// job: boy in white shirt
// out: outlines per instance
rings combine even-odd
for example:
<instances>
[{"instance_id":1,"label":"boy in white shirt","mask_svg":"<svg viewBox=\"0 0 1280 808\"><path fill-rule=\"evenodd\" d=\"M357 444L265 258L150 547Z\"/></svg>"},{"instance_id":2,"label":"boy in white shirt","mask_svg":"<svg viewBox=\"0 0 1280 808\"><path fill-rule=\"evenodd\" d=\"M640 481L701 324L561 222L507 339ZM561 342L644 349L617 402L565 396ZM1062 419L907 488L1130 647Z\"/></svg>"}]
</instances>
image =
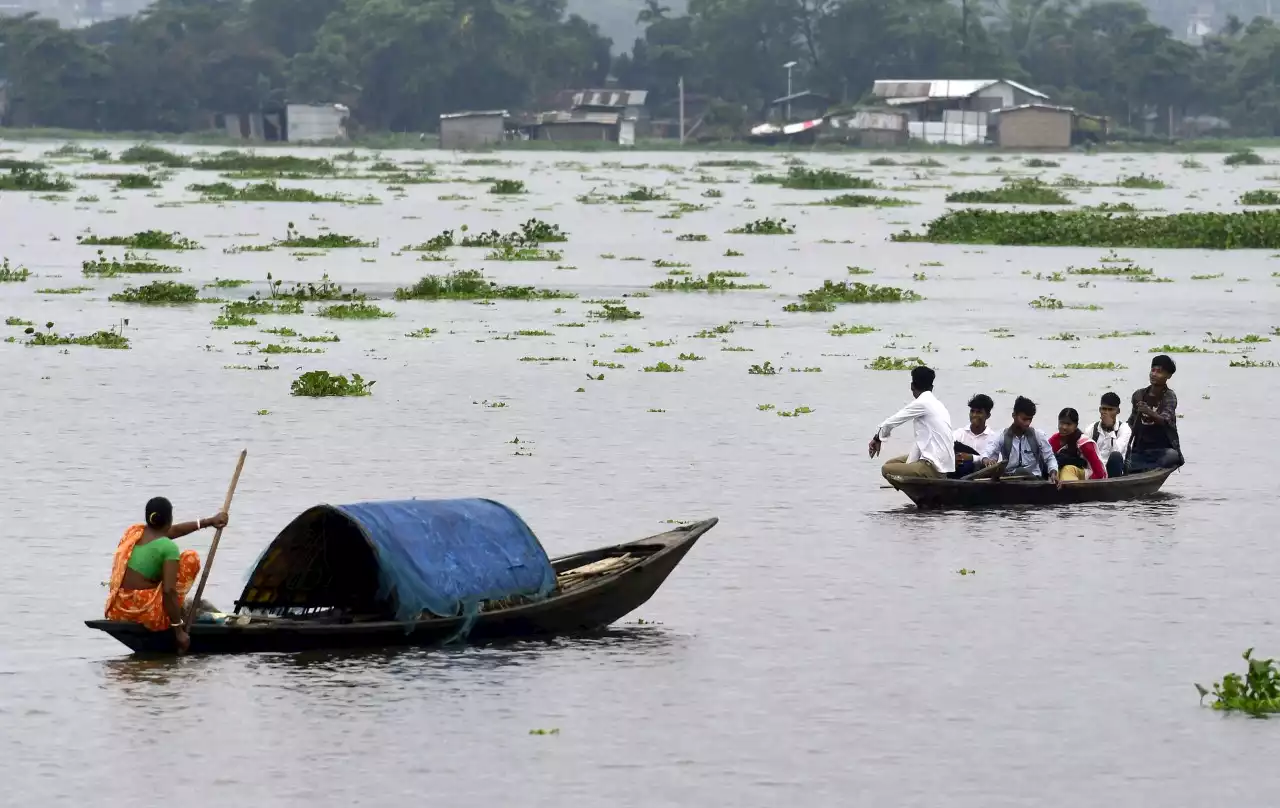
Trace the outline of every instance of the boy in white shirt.
<instances>
[{"instance_id":1,"label":"boy in white shirt","mask_svg":"<svg viewBox=\"0 0 1280 808\"><path fill-rule=\"evenodd\" d=\"M953 438L956 443L965 445L975 450L976 455L958 452L956 456L956 477L965 476L977 470L976 458L983 455L996 432L987 424L995 403L986 394L977 394L968 402L969 412L969 425L955 429Z\"/></svg>"},{"instance_id":2,"label":"boy in white shirt","mask_svg":"<svg viewBox=\"0 0 1280 808\"><path fill-rule=\"evenodd\" d=\"M1121 405L1121 398L1115 392L1109 392L1102 396L1099 411L1100 419L1084 429L1084 434L1093 439L1100 459L1106 467L1108 478L1123 476L1125 467L1125 458L1130 440L1131 430L1127 423L1118 421Z\"/></svg>"},{"instance_id":3,"label":"boy in white shirt","mask_svg":"<svg viewBox=\"0 0 1280 808\"><path fill-rule=\"evenodd\" d=\"M888 438L895 427L911 421L914 432L914 443L909 455L898 457L883 464L882 473L887 476L940 478L955 471L955 458L953 433L948 412L932 392L936 372L921 365L911 371L911 392L914 400L882 423L868 445L869 456L874 458L880 453L882 441Z\"/></svg>"}]
</instances>

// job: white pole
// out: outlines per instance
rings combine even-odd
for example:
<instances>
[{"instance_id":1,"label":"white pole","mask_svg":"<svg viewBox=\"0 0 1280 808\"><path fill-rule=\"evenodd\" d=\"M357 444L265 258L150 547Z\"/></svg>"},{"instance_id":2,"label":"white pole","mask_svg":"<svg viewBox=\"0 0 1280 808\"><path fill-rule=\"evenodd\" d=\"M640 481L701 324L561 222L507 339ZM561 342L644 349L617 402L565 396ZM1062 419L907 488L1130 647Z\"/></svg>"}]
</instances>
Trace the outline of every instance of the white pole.
<instances>
[{"instance_id":1,"label":"white pole","mask_svg":"<svg viewBox=\"0 0 1280 808\"><path fill-rule=\"evenodd\" d=\"M679 80L679 142L682 147L685 143L685 101L683 75Z\"/></svg>"},{"instance_id":2,"label":"white pole","mask_svg":"<svg viewBox=\"0 0 1280 808\"><path fill-rule=\"evenodd\" d=\"M787 67L787 95L789 99L792 94L792 67L789 63ZM790 123L791 115L791 103L788 99L785 112L786 121Z\"/></svg>"}]
</instances>

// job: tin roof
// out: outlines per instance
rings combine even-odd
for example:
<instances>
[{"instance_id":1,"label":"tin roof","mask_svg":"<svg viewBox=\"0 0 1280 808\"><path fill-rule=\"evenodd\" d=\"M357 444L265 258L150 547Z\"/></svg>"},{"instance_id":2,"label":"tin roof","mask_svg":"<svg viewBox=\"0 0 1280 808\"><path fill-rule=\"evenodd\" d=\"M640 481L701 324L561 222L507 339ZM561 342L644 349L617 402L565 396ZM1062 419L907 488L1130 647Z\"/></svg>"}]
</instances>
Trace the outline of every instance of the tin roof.
<instances>
[{"instance_id":1,"label":"tin roof","mask_svg":"<svg viewBox=\"0 0 1280 808\"><path fill-rule=\"evenodd\" d=\"M442 120L447 119L453 119L471 117L480 117L501 116L505 118L508 114L506 110L469 110L443 114L439 115Z\"/></svg>"},{"instance_id":2,"label":"tin roof","mask_svg":"<svg viewBox=\"0 0 1280 808\"><path fill-rule=\"evenodd\" d=\"M820 103L830 103L830 97L820 93L809 90L803 90L772 100L769 105L773 106L782 105L791 102L811 99Z\"/></svg>"},{"instance_id":3,"label":"tin roof","mask_svg":"<svg viewBox=\"0 0 1280 808\"><path fill-rule=\"evenodd\" d=\"M1032 109L1060 112L1075 113L1074 107L1035 103L1027 103L993 110L991 114L1003 113L1007 113Z\"/></svg>"},{"instance_id":4,"label":"tin roof","mask_svg":"<svg viewBox=\"0 0 1280 808\"><path fill-rule=\"evenodd\" d=\"M646 104L647 90L591 89L573 90L563 90L556 94L555 106L562 108L567 107L614 107L618 108L640 106Z\"/></svg>"},{"instance_id":5,"label":"tin roof","mask_svg":"<svg viewBox=\"0 0 1280 808\"><path fill-rule=\"evenodd\" d=\"M1006 79L974 80L970 79L960 80L940 79L942 80L875 80L872 93L877 97L889 99L891 104L898 99L897 104L920 103L929 99L950 99L967 98L991 86L1002 83L1035 97L1047 99L1047 95L1039 91L1014 81Z\"/></svg>"},{"instance_id":6,"label":"tin roof","mask_svg":"<svg viewBox=\"0 0 1280 808\"><path fill-rule=\"evenodd\" d=\"M582 110L562 111L558 110L541 113L539 122L543 124L590 124L617 125L622 117L621 112L595 112Z\"/></svg>"}]
</instances>

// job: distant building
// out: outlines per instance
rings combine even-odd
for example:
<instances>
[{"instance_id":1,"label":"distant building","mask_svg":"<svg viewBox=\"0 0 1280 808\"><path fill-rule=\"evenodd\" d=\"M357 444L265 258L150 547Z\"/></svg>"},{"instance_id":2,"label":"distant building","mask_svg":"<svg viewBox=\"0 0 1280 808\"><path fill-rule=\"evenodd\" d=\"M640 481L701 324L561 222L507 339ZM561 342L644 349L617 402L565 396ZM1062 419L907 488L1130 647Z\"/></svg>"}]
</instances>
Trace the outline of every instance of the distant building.
<instances>
[{"instance_id":1,"label":"distant building","mask_svg":"<svg viewBox=\"0 0 1280 808\"><path fill-rule=\"evenodd\" d=\"M968 80L941 79L937 80L876 80L871 93L884 104L907 113L910 136L930 142L959 144L982 143L988 136L988 114L994 110L1048 101L1048 95L1008 79Z\"/></svg>"},{"instance_id":2,"label":"distant building","mask_svg":"<svg viewBox=\"0 0 1280 808\"><path fill-rule=\"evenodd\" d=\"M994 133L993 139L1000 148L1027 149L1068 149L1072 143L1073 127L1076 114L1074 108L1041 104L1024 104L994 111L990 114L991 126Z\"/></svg>"},{"instance_id":3,"label":"distant building","mask_svg":"<svg viewBox=\"0 0 1280 808\"><path fill-rule=\"evenodd\" d=\"M618 112L623 119L632 119L642 129L648 125L649 113L646 105L648 92L644 90L604 89L585 89L581 90L564 90L556 93L551 102L550 108L557 111Z\"/></svg>"},{"instance_id":4,"label":"distant building","mask_svg":"<svg viewBox=\"0 0 1280 808\"><path fill-rule=\"evenodd\" d=\"M621 112L597 112L574 110L567 112L547 112L540 115L536 123L526 127L529 139L553 141L586 141L590 140L612 142L622 145L634 145L636 121L624 117Z\"/></svg>"},{"instance_id":5,"label":"distant building","mask_svg":"<svg viewBox=\"0 0 1280 808\"><path fill-rule=\"evenodd\" d=\"M475 149L502 142L505 138L508 113L504 109L491 111L463 111L440 115L440 147L444 149Z\"/></svg>"},{"instance_id":6,"label":"distant building","mask_svg":"<svg viewBox=\"0 0 1280 808\"><path fill-rule=\"evenodd\" d=\"M909 139L908 115L900 110L886 109L862 109L849 114L828 117L829 137L850 142L863 147L880 148L900 147L906 145Z\"/></svg>"},{"instance_id":7,"label":"distant building","mask_svg":"<svg viewBox=\"0 0 1280 808\"><path fill-rule=\"evenodd\" d=\"M248 113L218 113L213 116L213 127L223 131L230 137L258 141L281 142L323 142L347 139L346 125L350 114L349 108L341 104L288 104L268 111Z\"/></svg>"}]
</instances>

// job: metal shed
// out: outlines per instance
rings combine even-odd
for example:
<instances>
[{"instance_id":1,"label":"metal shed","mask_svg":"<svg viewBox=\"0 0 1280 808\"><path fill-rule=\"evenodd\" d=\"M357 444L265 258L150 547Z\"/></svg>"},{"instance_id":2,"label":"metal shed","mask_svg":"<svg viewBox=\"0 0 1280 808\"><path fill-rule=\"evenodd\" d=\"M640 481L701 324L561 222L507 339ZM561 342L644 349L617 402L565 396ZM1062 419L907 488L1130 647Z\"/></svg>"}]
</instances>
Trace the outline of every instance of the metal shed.
<instances>
[{"instance_id":1,"label":"metal shed","mask_svg":"<svg viewBox=\"0 0 1280 808\"><path fill-rule=\"evenodd\" d=\"M440 146L444 149L474 149L502 142L505 138L507 114L507 110L491 110L487 111L462 111L440 115Z\"/></svg>"}]
</instances>

